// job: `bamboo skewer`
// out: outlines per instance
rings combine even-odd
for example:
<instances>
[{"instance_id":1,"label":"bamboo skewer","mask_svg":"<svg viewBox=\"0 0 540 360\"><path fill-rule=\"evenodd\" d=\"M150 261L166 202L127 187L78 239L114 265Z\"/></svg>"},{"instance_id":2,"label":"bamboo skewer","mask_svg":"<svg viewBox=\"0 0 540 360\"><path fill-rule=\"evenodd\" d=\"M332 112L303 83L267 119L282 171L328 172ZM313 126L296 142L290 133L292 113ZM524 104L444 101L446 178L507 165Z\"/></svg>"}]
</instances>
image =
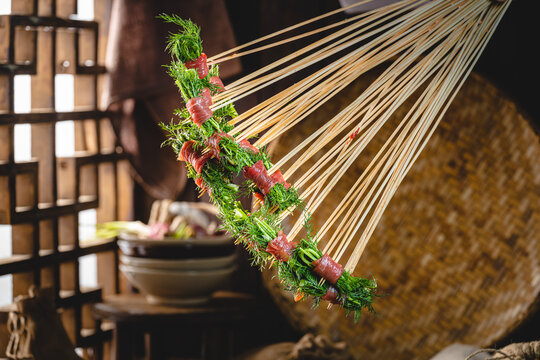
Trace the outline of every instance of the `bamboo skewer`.
<instances>
[{"instance_id":1,"label":"bamboo skewer","mask_svg":"<svg viewBox=\"0 0 540 360\"><path fill-rule=\"evenodd\" d=\"M465 80L470 73L479 56L493 33L495 28L508 6L507 4L497 12L489 21L491 28L485 26L478 32L483 33L488 30L487 35L482 38L482 42L473 42L469 49L473 52L464 66L458 67L456 74L449 79L450 83L447 89L454 87L452 93L448 90L441 92L437 99L439 109L442 108L442 103L446 100L443 110L439 113L438 117L432 126L429 133L425 138L415 154L411 157L396 181L391 191L387 192L385 201L379 207L377 213L370 220L369 228L362 236L356 246L351 257L346 265L347 269L354 269L359 260L367 241L373 232L375 225L379 221L381 216L391 197L406 174L410 169L436 128L442 117ZM459 84L455 85L458 80Z\"/></svg>"},{"instance_id":2,"label":"bamboo skewer","mask_svg":"<svg viewBox=\"0 0 540 360\"><path fill-rule=\"evenodd\" d=\"M333 87L338 87L337 90L341 90L340 89L345 86L353 80L354 80L354 77L346 81L342 81L342 79L334 79L335 83L334 81ZM373 67L377 65L384 60L384 58L379 60L379 62L366 66L365 71L366 70ZM266 143L272 139L267 137L264 142L261 138L257 144L262 145ZM303 118L298 118L300 119L295 119L296 122L300 121ZM406 42L413 40L412 38L408 38ZM253 134L246 134L245 137L246 137ZM392 56L395 52L395 51L390 53ZM362 59L362 62L365 62L365 59ZM253 133L254 133L258 132L254 130ZM315 109L311 109L312 112ZM258 131L261 128L257 128ZM282 131L285 131L289 128L286 129ZM340 84L340 85L334 85L336 84ZM342 83L344 85L340 86ZM325 99L323 99L322 103ZM259 121L263 121L262 119ZM274 137L276 136L278 135L274 135Z\"/></svg>"},{"instance_id":3,"label":"bamboo skewer","mask_svg":"<svg viewBox=\"0 0 540 360\"><path fill-rule=\"evenodd\" d=\"M398 20L389 21L395 16L405 12L411 8L413 3L418 0L408 0L403 3L396 4L388 7L385 11L377 12L374 16L368 17L295 52L240 79L228 85L226 91L216 96L215 95L213 109L217 109L229 103L240 99L295 73L300 70L309 66L343 50L363 40L382 32L387 29L392 29L395 33L401 28ZM323 45L324 47L286 67L263 77L261 75L269 72L282 65ZM357 30L350 34L346 35L348 31ZM241 89L234 89L242 84ZM399 6L408 5L400 9ZM372 28L376 28L368 32Z\"/></svg>"},{"instance_id":4,"label":"bamboo skewer","mask_svg":"<svg viewBox=\"0 0 540 360\"><path fill-rule=\"evenodd\" d=\"M307 37L332 29L357 20L368 15L364 13L354 17L343 20L305 33L288 38L266 45L258 47L254 49L247 50L240 52L236 52L232 55L220 58L216 57L210 58L208 60L209 65L222 63L236 58L266 50L278 46L301 39ZM245 44L240 47L245 48ZM232 50L228 50L229 53Z\"/></svg>"},{"instance_id":5,"label":"bamboo skewer","mask_svg":"<svg viewBox=\"0 0 540 360\"><path fill-rule=\"evenodd\" d=\"M336 149L336 147L343 146L341 145L343 144L339 143L333 148ZM330 159L330 155L325 161L327 162L328 160L329 157ZM297 186L301 186L302 185L297 182L297 184L300 184ZM393 100L395 101L395 97L394 99L390 99ZM338 166L342 166L340 165L338 164ZM306 196L305 194L302 195ZM317 171L314 172L317 173ZM320 182L320 177L319 180ZM377 113L376 115L378 115Z\"/></svg>"},{"instance_id":6,"label":"bamboo skewer","mask_svg":"<svg viewBox=\"0 0 540 360\"><path fill-rule=\"evenodd\" d=\"M296 24L262 37L236 47L225 51L212 57L208 58L208 62L219 62L218 59L225 59L226 56L232 53L238 52L240 50L255 44L269 39L293 30L312 23L333 15L334 15L370 2L374 0L362 0L348 6L331 11L321 15Z\"/></svg>"}]
</instances>

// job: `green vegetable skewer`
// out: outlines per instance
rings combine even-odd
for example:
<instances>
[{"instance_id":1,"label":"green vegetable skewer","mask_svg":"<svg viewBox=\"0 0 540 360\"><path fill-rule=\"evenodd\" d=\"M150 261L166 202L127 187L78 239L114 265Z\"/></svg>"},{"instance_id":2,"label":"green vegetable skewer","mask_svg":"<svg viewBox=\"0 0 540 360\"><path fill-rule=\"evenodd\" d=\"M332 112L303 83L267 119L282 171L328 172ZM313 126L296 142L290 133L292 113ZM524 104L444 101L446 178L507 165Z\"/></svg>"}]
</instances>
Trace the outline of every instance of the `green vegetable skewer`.
<instances>
[{"instance_id":1,"label":"green vegetable skewer","mask_svg":"<svg viewBox=\"0 0 540 360\"><path fill-rule=\"evenodd\" d=\"M332 283L326 276L321 276L319 268L326 258L317 247L317 241L313 233L309 214L305 214L306 236L297 244L288 244L291 250L286 259L281 259L269 250L281 233L280 213L296 209L304 210L302 202L293 186L266 173L272 164L265 150L237 142L235 138L225 134L234 128L228 122L238 114L232 103L211 113L203 93L208 90L212 95L223 90L212 81L219 75L219 68L213 65L206 74L186 66L186 62L191 63L203 55L199 28L189 20L184 20L177 16L161 15L162 20L176 24L182 29L179 33L170 34L167 48L173 60L168 67L169 73L178 87L187 107L176 111L181 120L161 127L169 134L163 145L170 145L183 161L187 162L188 176L194 179L203 191L208 191L219 213L224 228L236 238L238 243L243 243L251 255L253 264L265 268L271 262L276 268L285 288L296 293L295 299L299 300L306 295L313 296L315 307L323 299L339 304L349 313L353 313L356 321L363 310L374 311L372 306L377 286L375 280L354 277L347 271L341 270L336 281ZM264 198L263 204L250 213L242 208L239 199L246 190ZM240 187L233 183L233 178L243 172L255 171L257 162L265 167L253 176L252 181L247 181ZM271 183L269 188L261 188L260 176ZM337 269L342 267L330 260L330 265ZM200 101L195 109L192 104L195 100ZM205 115L201 122L200 114ZM213 150L215 156L209 156Z\"/></svg>"}]
</instances>

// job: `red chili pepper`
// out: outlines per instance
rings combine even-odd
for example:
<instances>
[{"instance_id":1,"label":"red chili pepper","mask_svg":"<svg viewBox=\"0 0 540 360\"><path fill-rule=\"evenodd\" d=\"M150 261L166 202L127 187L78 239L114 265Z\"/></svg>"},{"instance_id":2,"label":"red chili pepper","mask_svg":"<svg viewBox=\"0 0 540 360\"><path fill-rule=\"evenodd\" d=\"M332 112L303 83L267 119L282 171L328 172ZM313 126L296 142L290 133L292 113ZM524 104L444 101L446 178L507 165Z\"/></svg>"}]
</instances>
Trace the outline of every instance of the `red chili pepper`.
<instances>
[{"instance_id":1,"label":"red chili pepper","mask_svg":"<svg viewBox=\"0 0 540 360\"><path fill-rule=\"evenodd\" d=\"M352 141L359 133L360 129L358 129L354 131L350 136L350 140Z\"/></svg>"}]
</instances>

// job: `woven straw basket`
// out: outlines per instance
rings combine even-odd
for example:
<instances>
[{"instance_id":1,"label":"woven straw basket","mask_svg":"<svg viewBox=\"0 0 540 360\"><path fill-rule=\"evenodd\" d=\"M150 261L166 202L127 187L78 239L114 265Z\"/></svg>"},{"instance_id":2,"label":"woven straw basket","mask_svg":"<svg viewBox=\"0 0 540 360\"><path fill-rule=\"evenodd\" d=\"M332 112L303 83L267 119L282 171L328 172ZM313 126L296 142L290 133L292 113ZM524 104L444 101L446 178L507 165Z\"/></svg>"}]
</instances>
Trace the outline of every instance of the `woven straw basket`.
<instances>
[{"instance_id":1,"label":"woven straw basket","mask_svg":"<svg viewBox=\"0 0 540 360\"><path fill-rule=\"evenodd\" d=\"M455 342L487 346L506 335L537 308L540 291L540 143L528 121L502 92L480 76L473 74L467 81L436 132L393 198L364 253L354 274L365 276L373 275L378 280L380 293L388 295L377 300L375 307L379 315L364 315L356 325L340 308L327 309L325 303L315 311L310 300L294 303L292 294L283 291L271 272L265 272L265 283L277 304L294 327L305 332L310 331L346 341L357 359L427 359L446 346ZM329 119L358 95L372 77L368 76L349 88L272 146L273 159L278 159L314 129ZM374 139L375 147L367 148L335 192L341 195L327 199L314 215L315 228L320 228L342 197L371 159L382 140ZM406 109L399 109L396 118L402 117ZM392 128L386 127L381 130L388 133Z\"/></svg>"}]
</instances>

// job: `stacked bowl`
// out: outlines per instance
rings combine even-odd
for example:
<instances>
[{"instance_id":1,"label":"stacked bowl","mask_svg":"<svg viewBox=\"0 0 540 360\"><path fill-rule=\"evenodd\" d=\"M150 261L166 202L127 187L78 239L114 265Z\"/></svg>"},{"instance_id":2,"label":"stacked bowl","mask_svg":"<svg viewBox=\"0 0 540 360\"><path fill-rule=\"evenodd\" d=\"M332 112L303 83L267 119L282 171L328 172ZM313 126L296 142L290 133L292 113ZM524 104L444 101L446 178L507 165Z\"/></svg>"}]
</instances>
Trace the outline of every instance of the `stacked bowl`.
<instances>
[{"instance_id":1,"label":"stacked bowl","mask_svg":"<svg viewBox=\"0 0 540 360\"><path fill-rule=\"evenodd\" d=\"M165 238L161 240L145 239L138 238L132 235L119 235L118 245L121 251L120 260L120 269L133 286L137 287L145 295L148 302L152 304L184 306L197 305L209 301L214 291L224 289L230 286L231 279L236 267L235 254L235 248L232 240L228 235L218 236L192 237L185 239Z\"/></svg>"}]
</instances>

